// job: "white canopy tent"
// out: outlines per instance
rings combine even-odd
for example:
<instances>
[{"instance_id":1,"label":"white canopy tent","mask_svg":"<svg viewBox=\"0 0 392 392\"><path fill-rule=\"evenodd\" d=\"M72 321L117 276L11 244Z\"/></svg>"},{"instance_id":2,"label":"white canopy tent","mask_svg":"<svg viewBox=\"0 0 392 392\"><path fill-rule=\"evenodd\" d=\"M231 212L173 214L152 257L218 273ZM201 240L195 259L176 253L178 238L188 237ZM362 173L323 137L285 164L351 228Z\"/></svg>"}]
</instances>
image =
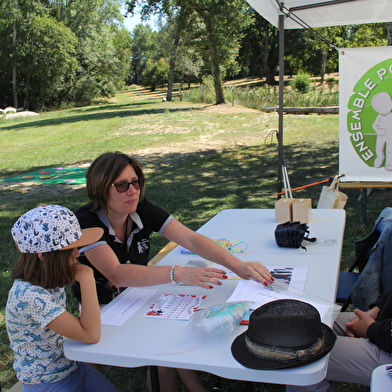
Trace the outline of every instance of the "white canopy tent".
<instances>
[{"instance_id":1,"label":"white canopy tent","mask_svg":"<svg viewBox=\"0 0 392 392\"><path fill-rule=\"evenodd\" d=\"M294 19L289 18L285 18L284 25L284 29L295 29L302 27L294 20L301 19L310 27L319 27L343 25L382 22L392 21L392 2L389 0L286 0L282 2L275 0L247 0L248 3L261 15L276 27L279 27L279 15L283 6L283 12L287 17L290 13Z\"/></svg>"},{"instance_id":2,"label":"white canopy tent","mask_svg":"<svg viewBox=\"0 0 392 392\"><path fill-rule=\"evenodd\" d=\"M282 191L283 163L283 98L284 76L284 29L310 28L343 25L383 22L392 22L392 0L288 0L284 1L274 0L246 0L256 11L273 25L279 29L279 108L278 151L278 193Z\"/></svg>"}]
</instances>

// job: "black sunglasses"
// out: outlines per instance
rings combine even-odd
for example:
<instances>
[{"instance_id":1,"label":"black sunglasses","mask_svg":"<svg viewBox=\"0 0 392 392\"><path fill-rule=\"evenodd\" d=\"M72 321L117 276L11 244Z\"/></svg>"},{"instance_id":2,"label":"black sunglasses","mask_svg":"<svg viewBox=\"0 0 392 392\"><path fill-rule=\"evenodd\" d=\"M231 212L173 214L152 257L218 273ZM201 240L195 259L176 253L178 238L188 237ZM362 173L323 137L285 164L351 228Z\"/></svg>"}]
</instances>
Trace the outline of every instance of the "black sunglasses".
<instances>
[{"instance_id":1,"label":"black sunglasses","mask_svg":"<svg viewBox=\"0 0 392 392\"><path fill-rule=\"evenodd\" d=\"M140 179L136 179L130 182L122 181L124 182L115 183L110 185L115 187L117 192L120 193L124 193L128 191L130 185L132 185L133 186L135 190L139 190L142 186L143 187L145 179L139 178Z\"/></svg>"}]
</instances>

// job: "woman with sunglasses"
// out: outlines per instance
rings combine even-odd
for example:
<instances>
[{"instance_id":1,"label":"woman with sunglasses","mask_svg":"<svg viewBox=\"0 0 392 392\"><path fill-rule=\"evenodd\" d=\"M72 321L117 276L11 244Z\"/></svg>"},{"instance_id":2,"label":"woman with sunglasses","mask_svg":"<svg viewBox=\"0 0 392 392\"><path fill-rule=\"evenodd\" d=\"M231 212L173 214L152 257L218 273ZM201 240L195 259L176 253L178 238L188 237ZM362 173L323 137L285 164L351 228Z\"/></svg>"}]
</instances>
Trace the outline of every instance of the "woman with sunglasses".
<instances>
[{"instance_id":1,"label":"woman with sunglasses","mask_svg":"<svg viewBox=\"0 0 392 392\"><path fill-rule=\"evenodd\" d=\"M87 193L91 201L76 212L82 228L101 227L104 231L104 235L99 241L79 250L82 255L80 261L94 268L97 287L97 291L100 304L107 304L122 288L148 286L172 282L200 286L207 289L212 289L214 285L222 285L222 280L227 278L225 271L216 268L171 266L148 267L151 232L158 232L166 238L208 260L218 263L234 272L243 279L254 278L266 286L274 281L267 268L258 263L243 262L212 240L187 228L159 206L153 204L144 197L145 183L142 167L136 159L119 152L108 152L98 157L91 165L86 173L87 185ZM177 391L177 384L169 386L169 378L165 377L165 385L161 385L161 391ZM190 391L204 391L204 388L200 389L187 385ZM74 293L78 298L78 289L74 286Z\"/></svg>"}]
</instances>

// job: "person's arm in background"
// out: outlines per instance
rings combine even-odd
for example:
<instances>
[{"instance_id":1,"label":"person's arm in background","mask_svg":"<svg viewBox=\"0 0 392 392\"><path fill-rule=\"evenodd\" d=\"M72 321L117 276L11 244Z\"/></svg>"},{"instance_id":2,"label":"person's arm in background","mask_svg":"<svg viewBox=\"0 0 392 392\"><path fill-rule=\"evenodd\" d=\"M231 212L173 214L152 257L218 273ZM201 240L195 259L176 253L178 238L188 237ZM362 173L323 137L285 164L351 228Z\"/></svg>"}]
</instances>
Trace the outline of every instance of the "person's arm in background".
<instances>
[{"instance_id":1,"label":"person's arm in background","mask_svg":"<svg viewBox=\"0 0 392 392\"><path fill-rule=\"evenodd\" d=\"M382 349L390 353L392 341L391 336L391 324L392 304L392 289L385 293L380 295L375 302L370 305L371 310L364 312L358 309L353 310L357 317L346 324L347 328L347 335L351 337L361 338L368 338L373 343Z\"/></svg>"}]
</instances>

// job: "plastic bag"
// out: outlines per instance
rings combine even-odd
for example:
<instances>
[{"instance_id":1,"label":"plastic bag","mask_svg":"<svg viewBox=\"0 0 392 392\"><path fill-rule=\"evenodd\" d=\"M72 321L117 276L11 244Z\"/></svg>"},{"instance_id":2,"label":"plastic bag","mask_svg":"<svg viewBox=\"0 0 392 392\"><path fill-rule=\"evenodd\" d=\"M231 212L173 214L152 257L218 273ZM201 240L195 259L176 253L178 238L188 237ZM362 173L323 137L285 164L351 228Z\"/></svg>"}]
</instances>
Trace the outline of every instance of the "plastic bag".
<instances>
[{"instance_id":1,"label":"plastic bag","mask_svg":"<svg viewBox=\"0 0 392 392\"><path fill-rule=\"evenodd\" d=\"M338 191L339 181L339 176L335 176L330 186L323 186L320 196L317 208L320 209L326 209L331 208L340 209L344 209L346 203L348 198L348 196L342 192Z\"/></svg>"},{"instance_id":2,"label":"plastic bag","mask_svg":"<svg viewBox=\"0 0 392 392\"><path fill-rule=\"evenodd\" d=\"M226 302L222 304L215 305L202 309L196 311L190 320L190 324L187 328L194 332L200 332L204 334L220 334L232 332L239 324L244 315L249 309L252 302L246 301L238 301L236 302Z\"/></svg>"}]
</instances>

